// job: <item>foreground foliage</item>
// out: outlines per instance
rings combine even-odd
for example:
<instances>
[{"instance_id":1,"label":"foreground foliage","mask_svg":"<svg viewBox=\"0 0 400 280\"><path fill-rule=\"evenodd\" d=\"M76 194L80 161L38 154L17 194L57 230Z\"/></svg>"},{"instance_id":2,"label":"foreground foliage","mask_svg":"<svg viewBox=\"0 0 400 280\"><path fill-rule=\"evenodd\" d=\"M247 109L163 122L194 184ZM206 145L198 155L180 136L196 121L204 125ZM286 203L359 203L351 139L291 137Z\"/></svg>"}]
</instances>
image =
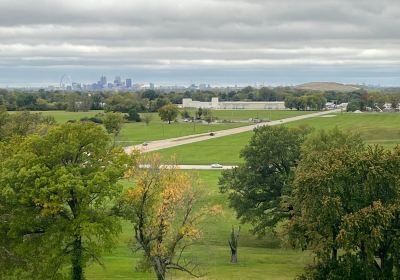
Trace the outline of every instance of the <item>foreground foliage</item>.
<instances>
[{"instance_id":1,"label":"foreground foliage","mask_svg":"<svg viewBox=\"0 0 400 280\"><path fill-rule=\"evenodd\" d=\"M304 248L311 248L317 255L318 261L315 267L311 267L307 274L303 278L308 279L399 279L400 250L400 146L390 151L377 146L365 147L358 136L345 134L337 130L333 130L327 133L323 131L308 140L303 147L301 160L297 169L293 195L294 216L290 223L292 239ZM339 256L339 250L345 253Z\"/></svg>"},{"instance_id":2,"label":"foreground foliage","mask_svg":"<svg viewBox=\"0 0 400 280\"><path fill-rule=\"evenodd\" d=\"M1 159L0 172L0 268L3 279L60 279L67 277L78 280L84 279L85 264L89 261L99 261L100 253L111 247L120 228L118 220L110 214L109 204L121 192L121 187L117 184L129 163L129 157L120 149L112 149L108 135L100 126L87 123L66 124L51 129L47 135L41 136L35 135L0 146L0 155ZM71 273L64 274L66 267L71 267Z\"/></svg>"}]
</instances>

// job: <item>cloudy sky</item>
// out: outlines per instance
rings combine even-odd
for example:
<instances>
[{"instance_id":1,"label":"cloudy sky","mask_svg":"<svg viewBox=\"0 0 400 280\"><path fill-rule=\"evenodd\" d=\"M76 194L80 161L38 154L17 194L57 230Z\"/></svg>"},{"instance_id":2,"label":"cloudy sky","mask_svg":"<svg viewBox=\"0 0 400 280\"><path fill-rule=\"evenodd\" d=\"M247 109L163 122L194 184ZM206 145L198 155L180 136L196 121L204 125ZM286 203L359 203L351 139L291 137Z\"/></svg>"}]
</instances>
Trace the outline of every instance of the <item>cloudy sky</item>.
<instances>
[{"instance_id":1,"label":"cloudy sky","mask_svg":"<svg viewBox=\"0 0 400 280\"><path fill-rule=\"evenodd\" d=\"M210 83L214 85L241 84L294 84L311 81L331 81L387 85L400 85L400 1L394 0L179 0L0 0L0 85L35 85L58 82L63 73L70 75L74 81L83 82L96 81L101 74L106 74L110 79L117 75L133 78L134 82L154 82L160 84Z\"/></svg>"}]
</instances>

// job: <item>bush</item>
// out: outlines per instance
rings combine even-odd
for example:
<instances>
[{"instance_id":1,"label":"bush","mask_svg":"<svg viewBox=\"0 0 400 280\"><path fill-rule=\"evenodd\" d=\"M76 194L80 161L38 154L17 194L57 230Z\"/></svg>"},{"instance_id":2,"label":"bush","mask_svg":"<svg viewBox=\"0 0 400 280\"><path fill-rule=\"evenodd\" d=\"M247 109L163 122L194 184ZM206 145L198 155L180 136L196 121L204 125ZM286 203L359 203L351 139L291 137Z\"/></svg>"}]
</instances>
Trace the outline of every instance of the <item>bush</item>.
<instances>
[{"instance_id":1,"label":"bush","mask_svg":"<svg viewBox=\"0 0 400 280\"><path fill-rule=\"evenodd\" d=\"M131 108L128 112L128 114L127 118L129 121L140 122L141 122L141 119L139 114L135 108Z\"/></svg>"},{"instance_id":2,"label":"bush","mask_svg":"<svg viewBox=\"0 0 400 280\"><path fill-rule=\"evenodd\" d=\"M377 270L372 267L374 266L363 263L358 255L345 254L336 261L330 259L324 262L320 262L315 265L310 266L306 268L306 272L300 276L296 277L297 280L339 280L346 279L359 280L374 279L376 280L381 279L383 280L384 278Z\"/></svg>"}]
</instances>

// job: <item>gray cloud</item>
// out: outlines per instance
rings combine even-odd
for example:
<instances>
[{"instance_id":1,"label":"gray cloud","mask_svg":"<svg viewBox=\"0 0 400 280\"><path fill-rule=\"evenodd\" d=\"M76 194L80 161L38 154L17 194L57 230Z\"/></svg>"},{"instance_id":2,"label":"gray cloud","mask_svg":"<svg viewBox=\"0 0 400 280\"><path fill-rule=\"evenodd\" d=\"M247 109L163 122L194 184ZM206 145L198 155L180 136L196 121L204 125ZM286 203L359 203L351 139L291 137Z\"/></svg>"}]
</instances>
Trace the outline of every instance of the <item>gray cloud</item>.
<instances>
[{"instance_id":1,"label":"gray cloud","mask_svg":"<svg viewBox=\"0 0 400 280\"><path fill-rule=\"evenodd\" d=\"M197 76L199 68L220 74L229 70L246 73L250 69L258 69L261 76L264 68L266 74L272 69L286 69L291 66L300 71L312 67L324 69L328 78L330 66L349 70L355 77L364 76L363 68L392 69L400 66L400 17L400 3L396 0L325 0L282 0L278 1L248 0L118 0L68 0L1 0L0 5L0 73L18 73L9 69L25 69L28 74L36 69L56 69L73 72L77 69L97 69L136 71L181 71L185 69ZM5 83L14 76L7 74L0 82ZM392 70L393 81L399 76Z\"/></svg>"}]
</instances>

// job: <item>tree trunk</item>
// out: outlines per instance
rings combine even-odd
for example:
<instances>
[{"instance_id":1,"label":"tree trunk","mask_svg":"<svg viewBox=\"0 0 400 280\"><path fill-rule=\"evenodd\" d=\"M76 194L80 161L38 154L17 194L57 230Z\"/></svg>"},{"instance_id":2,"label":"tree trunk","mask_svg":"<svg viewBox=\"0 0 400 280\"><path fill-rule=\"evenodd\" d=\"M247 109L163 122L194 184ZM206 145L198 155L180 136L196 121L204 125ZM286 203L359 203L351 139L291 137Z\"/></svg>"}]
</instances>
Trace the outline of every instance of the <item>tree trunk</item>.
<instances>
[{"instance_id":1,"label":"tree trunk","mask_svg":"<svg viewBox=\"0 0 400 280\"><path fill-rule=\"evenodd\" d=\"M72 257L72 280L84 280L84 277L82 263L82 253L83 249L82 246L81 237L80 236L76 236L76 237L73 244Z\"/></svg>"},{"instance_id":2,"label":"tree trunk","mask_svg":"<svg viewBox=\"0 0 400 280\"><path fill-rule=\"evenodd\" d=\"M332 260L335 261L337 260L337 250L338 249L334 248L332 250Z\"/></svg>"},{"instance_id":3,"label":"tree trunk","mask_svg":"<svg viewBox=\"0 0 400 280\"><path fill-rule=\"evenodd\" d=\"M231 248L231 258L230 262L236 264L237 262L237 250L232 250Z\"/></svg>"},{"instance_id":4,"label":"tree trunk","mask_svg":"<svg viewBox=\"0 0 400 280\"><path fill-rule=\"evenodd\" d=\"M165 277L166 272L164 267L159 259L155 259L153 262L154 272L155 270L156 275L158 280L163 280L167 279Z\"/></svg>"}]
</instances>

